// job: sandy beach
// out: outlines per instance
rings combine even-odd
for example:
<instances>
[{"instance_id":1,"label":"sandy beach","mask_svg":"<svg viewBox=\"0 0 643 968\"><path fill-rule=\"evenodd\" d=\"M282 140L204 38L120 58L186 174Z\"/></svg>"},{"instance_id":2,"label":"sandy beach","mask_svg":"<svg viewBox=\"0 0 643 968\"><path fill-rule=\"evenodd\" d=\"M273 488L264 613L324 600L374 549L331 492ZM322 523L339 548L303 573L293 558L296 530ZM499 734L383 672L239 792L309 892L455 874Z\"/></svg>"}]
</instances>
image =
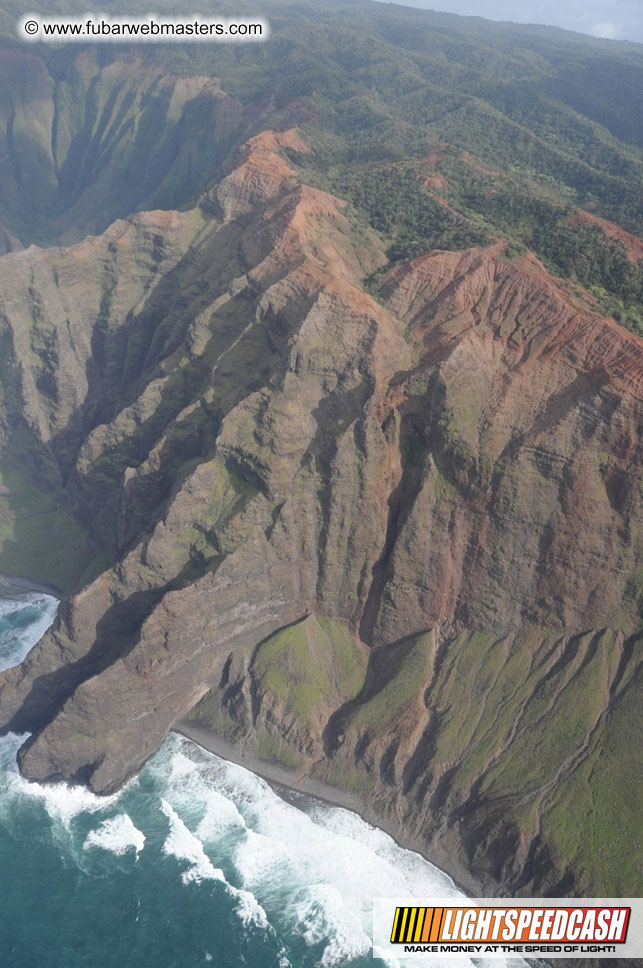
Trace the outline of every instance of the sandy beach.
<instances>
[{"instance_id":1,"label":"sandy beach","mask_svg":"<svg viewBox=\"0 0 643 968\"><path fill-rule=\"evenodd\" d=\"M354 795L271 762L241 754L234 745L225 741L210 729L187 721L183 721L174 727L174 732L186 737L211 753L245 768L272 784L298 793L312 796L333 806L341 807L360 813L362 805L360 798Z\"/></svg>"},{"instance_id":2,"label":"sandy beach","mask_svg":"<svg viewBox=\"0 0 643 968\"><path fill-rule=\"evenodd\" d=\"M39 582L30 579L0 574L0 588L3 586L18 588L25 590L43 593L61 600L64 594L60 588L52 584Z\"/></svg>"},{"instance_id":3,"label":"sandy beach","mask_svg":"<svg viewBox=\"0 0 643 968\"><path fill-rule=\"evenodd\" d=\"M355 795L274 763L241 753L235 746L218 736L212 729L184 720L172 727L174 732L189 739L209 752L245 768L264 779L279 792L284 789L316 798L332 806L351 810L367 822L388 834L399 846L417 853L436 867L448 874L459 889L467 896L481 896L481 887L467 871L453 867L446 852L438 857L429 855L422 844L414 838L408 836L402 828L375 814L366 801Z\"/></svg>"}]
</instances>

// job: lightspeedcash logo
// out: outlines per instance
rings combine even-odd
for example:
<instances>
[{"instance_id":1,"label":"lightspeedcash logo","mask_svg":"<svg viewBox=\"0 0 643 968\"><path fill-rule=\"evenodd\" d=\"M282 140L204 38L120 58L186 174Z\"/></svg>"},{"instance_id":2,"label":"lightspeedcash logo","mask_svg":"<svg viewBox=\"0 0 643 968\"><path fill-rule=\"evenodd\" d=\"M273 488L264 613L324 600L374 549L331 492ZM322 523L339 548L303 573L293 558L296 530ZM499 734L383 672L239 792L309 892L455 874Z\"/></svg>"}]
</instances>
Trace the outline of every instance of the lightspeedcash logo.
<instances>
[{"instance_id":1,"label":"lightspeedcash logo","mask_svg":"<svg viewBox=\"0 0 643 968\"><path fill-rule=\"evenodd\" d=\"M374 903L373 939L374 954L380 957L403 956L429 959L450 956L505 957L509 955L559 957L601 957L640 958L643 954L643 899L549 899L536 901L531 899L486 899L470 901L461 897L426 901L378 899Z\"/></svg>"}]
</instances>

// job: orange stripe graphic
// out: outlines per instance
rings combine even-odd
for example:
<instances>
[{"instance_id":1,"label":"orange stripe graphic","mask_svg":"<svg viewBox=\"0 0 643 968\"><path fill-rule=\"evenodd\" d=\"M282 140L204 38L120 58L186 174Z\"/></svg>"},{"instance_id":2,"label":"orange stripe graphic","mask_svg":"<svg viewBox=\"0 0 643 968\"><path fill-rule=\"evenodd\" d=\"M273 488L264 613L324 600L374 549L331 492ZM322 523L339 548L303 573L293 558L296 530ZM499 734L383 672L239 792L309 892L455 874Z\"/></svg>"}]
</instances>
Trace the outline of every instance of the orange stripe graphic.
<instances>
[{"instance_id":1,"label":"orange stripe graphic","mask_svg":"<svg viewBox=\"0 0 643 968\"><path fill-rule=\"evenodd\" d=\"M434 921L431 933L430 940L432 943L438 941L441 936L442 925L445 913L445 908L437 908L435 914Z\"/></svg>"},{"instance_id":2,"label":"orange stripe graphic","mask_svg":"<svg viewBox=\"0 0 643 968\"><path fill-rule=\"evenodd\" d=\"M435 913L435 908L426 908L426 914L424 924L424 929L421 938L421 942L424 943L428 942L429 936Z\"/></svg>"}]
</instances>

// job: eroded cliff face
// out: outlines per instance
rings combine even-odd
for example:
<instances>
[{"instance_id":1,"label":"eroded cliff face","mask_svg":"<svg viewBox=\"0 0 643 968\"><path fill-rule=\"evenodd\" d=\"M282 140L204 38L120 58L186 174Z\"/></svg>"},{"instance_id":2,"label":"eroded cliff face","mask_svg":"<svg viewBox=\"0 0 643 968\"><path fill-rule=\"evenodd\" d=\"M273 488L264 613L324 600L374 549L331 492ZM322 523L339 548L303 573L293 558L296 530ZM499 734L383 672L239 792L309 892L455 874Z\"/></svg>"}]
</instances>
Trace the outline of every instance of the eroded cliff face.
<instances>
[{"instance_id":1,"label":"eroded cliff face","mask_svg":"<svg viewBox=\"0 0 643 968\"><path fill-rule=\"evenodd\" d=\"M113 791L155 751L173 724L191 712L246 747L362 793L372 815L398 825L465 881L465 870L488 889L634 892L642 873L627 843L636 835L638 785L631 780L639 676L643 341L576 304L534 260L507 261L500 246L461 253L432 252L390 273L376 300L362 281L385 261L377 237L348 221L342 201L300 183L290 158L308 150L295 129L266 132L247 141L194 211L141 213L72 248L12 252L2 258L2 454L58 497L116 563L62 605L58 621L21 666L0 676L1 728L33 733L20 752L21 770L34 780L83 779L97 792Z\"/></svg>"},{"instance_id":2,"label":"eroded cliff face","mask_svg":"<svg viewBox=\"0 0 643 968\"><path fill-rule=\"evenodd\" d=\"M122 51L114 58L96 45L77 52L44 49L44 53L4 45L0 62L0 151L4 160L0 174L0 251L13 251L22 244L79 241L89 233L104 231L111 222L140 209L169 209L195 204L205 185L212 180L234 145L250 135L261 113L263 119L280 116L270 103L243 105L224 91L213 77L181 77L164 70L141 50Z\"/></svg>"}]
</instances>

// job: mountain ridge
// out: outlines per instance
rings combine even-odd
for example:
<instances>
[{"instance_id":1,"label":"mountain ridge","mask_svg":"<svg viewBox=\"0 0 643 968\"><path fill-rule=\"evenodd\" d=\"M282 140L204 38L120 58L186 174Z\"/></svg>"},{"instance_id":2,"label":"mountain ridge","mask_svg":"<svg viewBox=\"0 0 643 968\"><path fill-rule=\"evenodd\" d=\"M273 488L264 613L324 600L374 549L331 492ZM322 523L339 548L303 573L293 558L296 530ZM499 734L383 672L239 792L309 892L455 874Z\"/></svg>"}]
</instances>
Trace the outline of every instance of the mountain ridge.
<instances>
[{"instance_id":1,"label":"mountain ridge","mask_svg":"<svg viewBox=\"0 0 643 968\"><path fill-rule=\"evenodd\" d=\"M0 557L47 581L60 576L68 593L53 627L22 664L0 676L0 728L33 733L18 755L22 771L33 779L83 781L100 794L116 790L156 750L173 725L189 715L247 750L353 792L381 822L402 829L431 856L493 893L636 894L642 872L632 849L641 788L628 764L640 746L636 703L641 672L641 446L643 418L643 341L637 333L637 196L625 194L642 164L631 146L618 145L586 119L564 132L559 104L550 119L556 142L546 150L526 122L535 108L517 104L504 116L490 102L503 94L494 70L524 70L525 50L511 63L482 51L476 74L453 37L437 36L449 85L435 86L433 53L409 51L408 12L381 11L381 21L402 34L355 46L354 32L332 52L344 72L345 90L328 97L304 89L310 45L291 43L281 75L263 100L254 97L268 67L259 52L221 53L222 79L164 77L161 60L183 55L48 51L41 62L48 92L78 78L77 116L67 133L89 214L98 224L119 206L141 209L75 244L60 244L78 220L78 195L62 213L45 200L35 223L47 240L0 257L1 503L6 522ZM111 189L149 155L151 115L164 125L160 143L172 145L136 197ZM193 180L180 178L187 151L162 92L179 91L176 116L197 123L206 155ZM329 67L327 15L311 4L321 20L309 27L319 55L315 84ZM371 82L403 35L398 75L388 75L389 108ZM182 187L179 210L143 210L163 180ZM143 77L149 114L130 112L127 91ZM424 113L413 127L412 106L445 110L438 130ZM511 134L517 170L504 173L503 133ZM605 222L628 198L629 226ZM5 183L6 210L28 183ZM613 309L634 332L601 314ZM216 133L222 103L225 134Z\"/></svg>"},{"instance_id":2,"label":"mountain ridge","mask_svg":"<svg viewBox=\"0 0 643 968\"><path fill-rule=\"evenodd\" d=\"M163 302L169 319L184 319L179 331L168 325L139 400L121 410L111 428L95 427L78 453L74 487L85 510L104 505L104 475L113 476L122 544L112 547L120 562L63 605L56 624L21 667L2 676L0 704L6 729L35 732L19 754L22 771L35 779L82 779L98 792L110 792L137 770L178 720L203 701L231 731L247 729L245 742L314 769L320 779L370 789L383 816L402 811L406 828L431 841L458 843L459 862L491 887L489 863L517 821L498 817L490 794L471 810L454 766L428 767L436 714L427 698L464 645L508 657L497 678L533 653L534 670L519 687L525 726L501 739L494 761L509 769L505 750L530 740L544 682L562 680L545 712L555 776L561 772L558 694L582 687L583 677L609 676L607 692L587 726L577 723L579 766L612 715L614 696L628 704L639 664L637 593L628 577L636 572L639 480L629 470L639 462L643 341L582 308L541 268L504 259L501 245L453 253L435 251L391 271L379 291L383 305L362 290L360 280L385 257L375 236L354 242L344 203L299 182L276 149L305 147L293 131L254 137L207 198L200 213L139 215L72 249L29 251L4 258L7 264L32 258L77 260L82 249L125 247L108 326L122 325L141 296L124 279L155 243L147 229L189 233L168 263L151 263L161 280L174 264L197 280L202 260L208 262L207 297L174 283L180 303ZM253 686L245 713L244 652L265 641L308 616L331 623L324 635L367 679L346 706L329 704L323 684L315 728L290 712L290 703L264 675L264 695ZM532 859L552 851L523 819L523 830L497 880L513 889L551 888L568 874L552 859L544 876ZM166 428L156 442L152 423L141 422L152 387L152 416L167 395ZM131 463L140 427L152 435L146 460ZM175 396L174 380L189 367L188 397ZM549 796L549 781L525 794L532 805ZM544 396L525 412L526 391L537 386ZM175 479L169 490L153 483L160 469ZM371 647L366 667L359 643L349 646L351 632ZM600 578L591 579L587 563L602 554ZM488 831L468 858L480 822ZM206 438L182 430L202 424ZM451 687L445 683L436 692L439 705ZM311 674L304 653L298 676ZM108 338L124 359L132 352ZM476 743L459 756L480 756ZM265 370L255 383L259 358Z\"/></svg>"}]
</instances>

